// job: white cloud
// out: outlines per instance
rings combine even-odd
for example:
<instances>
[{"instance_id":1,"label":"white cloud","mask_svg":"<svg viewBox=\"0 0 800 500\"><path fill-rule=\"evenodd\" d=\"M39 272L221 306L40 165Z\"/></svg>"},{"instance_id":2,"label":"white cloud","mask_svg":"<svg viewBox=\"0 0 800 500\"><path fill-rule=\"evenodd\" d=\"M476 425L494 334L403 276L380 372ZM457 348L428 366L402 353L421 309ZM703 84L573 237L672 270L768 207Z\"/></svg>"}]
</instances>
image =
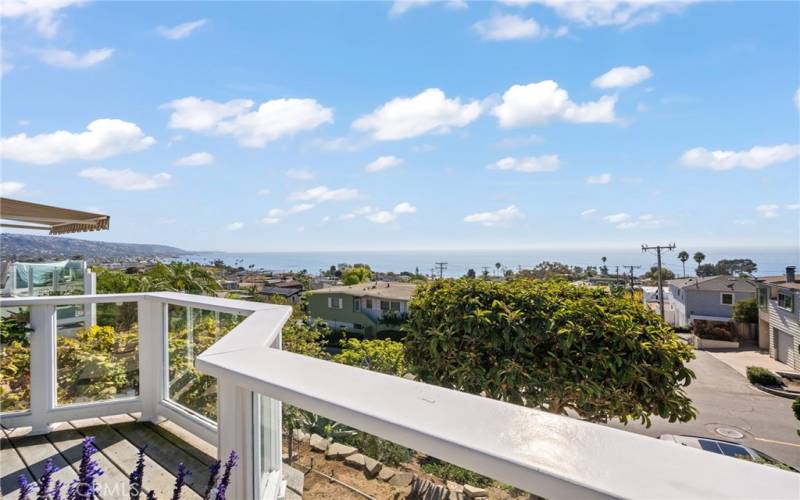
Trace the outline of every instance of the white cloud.
<instances>
[{"instance_id":1,"label":"white cloud","mask_svg":"<svg viewBox=\"0 0 800 500\"><path fill-rule=\"evenodd\" d=\"M214 156L207 152L197 152L184 157L180 158L174 162L174 166L199 166L208 165L214 162Z\"/></svg>"},{"instance_id":2,"label":"white cloud","mask_svg":"<svg viewBox=\"0 0 800 500\"><path fill-rule=\"evenodd\" d=\"M373 173L381 171L392 168L398 166L402 164L403 160L397 157L393 156L381 156L367 165L364 169L369 173Z\"/></svg>"},{"instance_id":3,"label":"white cloud","mask_svg":"<svg viewBox=\"0 0 800 500\"><path fill-rule=\"evenodd\" d=\"M237 99L223 103L191 97L187 97L166 103L162 107L173 111L170 117L169 127L236 137L241 146L262 148L268 142L303 131L314 129L323 124L333 122L333 113L331 109L321 106L315 99L276 99L264 102L254 111L248 111L254 107L254 101L243 99Z\"/></svg>"},{"instance_id":4,"label":"white cloud","mask_svg":"<svg viewBox=\"0 0 800 500\"><path fill-rule=\"evenodd\" d=\"M60 22L60 18L59 11L67 7L74 5L80 5L86 3L86 0L3 0L0 4L0 17L15 18L20 18L34 25L39 34L48 38L54 37L57 33Z\"/></svg>"},{"instance_id":5,"label":"white cloud","mask_svg":"<svg viewBox=\"0 0 800 500\"><path fill-rule=\"evenodd\" d=\"M269 224L274 224L280 222L285 218L290 215L307 211L315 208L315 205L310 203L303 203L299 204L296 204L286 209L278 208L274 208L270 209L266 217L262 218L262 223Z\"/></svg>"},{"instance_id":6,"label":"white cloud","mask_svg":"<svg viewBox=\"0 0 800 500\"><path fill-rule=\"evenodd\" d=\"M361 117L352 124L356 130L370 133L374 139L382 141L406 139L432 132L445 133L454 127L463 127L475 120L482 112L482 105L477 100L462 104L459 98L448 99L442 90L435 88L430 88L411 98L401 97L393 99L371 113Z\"/></svg>"},{"instance_id":7,"label":"white cloud","mask_svg":"<svg viewBox=\"0 0 800 500\"><path fill-rule=\"evenodd\" d=\"M262 223L267 224L275 224L281 222L281 219L276 217L266 217L262 219Z\"/></svg>"},{"instance_id":8,"label":"white cloud","mask_svg":"<svg viewBox=\"0 0 800 500\"><path fill-rule=\"evenodd\" d=\"M308 189L308 190L292 193L289 197L290 200L297 201L310 201L316 203L331 201L346 201L358 198L360 194L357 189L348 188L330 189L324 185Z\"/></svg>"},{"instance_id":9,"label":"white cloud","mask_svg":"<svg viewBox=\"0 0 800 500\"><path fill-rule=\"evenodd\" d=\"M313 139L312 144L320 149L320 150L330 152L350 152L362 150L368 145L370 141L356 138L343 136L329 139Z\"/></svg>"},{"instance_id":10,"label":"white cloud","mask_svg":"<svg viewBox=\"0 0 800 500\"><path fill-rule=\"evenodd\" d=\"M795 203L797 204L786 204L784 208L788 210L800 210L800 203Z\"/></svg>"},{"instance_id":11,"label":"white cloud","mask_svg":"<svg viewBox=\"0 0 800 500\"><path fill-rule=\"evenodd\" d=\"M70 69L84 69L98 64L110 58L114 54L114 49L110 48L97 49L89 50L82 55L68 50L52 49L38 51L39 59L43 62L51 66Z\"/></svg>"},{"instance_id":12,"label":"white cloud","mask_svg":"<svg viewBox=\"0 0 800 500\"><path fill-rule=\"evenodd\" d=\"M624 213L619 213L608 215L603 217L603 220L610 223L620 223L625 222L631 219L631 215L623 212Z\"/></svg>"},{"instance_id":13,"label":"white cloud","mask_svg":"<svg viewBox=\"0 0 800 500\"><path fill-rule=\"evenodd\" d=\"M225 229L229 231L236 231L240 230L244 227L244 223L240 222L234 222L225 226Z\"/></svg>"},{"instance_id":14,"label":"white cloud","mask_svg":"<svg viewBox=\"0 0 800 500\"><path fill-rule=\"evenodd\" d=\"M597 101L578 104L570 100L567 91L561 88L555 81L547 80L525 85L514 85L505 92L502 98L502 103L492 108L492 114L498 118L501 127L506 128L535 125L542 125L550 122L561 121L575 123L612 123L615 119L614 108L617 100L617 96L603 96Z\"/></svg>"},{"instance_id":15,"label":"white cloud","mask_svg":"<svg viewBox=\"0 0 800 500\"><path fill-rule=\"evenodd\" d=\"M560 16L573 22L587 26L622 26L628 28L644 23L657 22L663 15L680 13L691 0L675 0L671 1L659 0L643 0L621 1L610 0L598 1L536 0L536 2L551 8ZM533 2L518 1L516 3L525 4Z\"/></svg>"},{"instance_id":16,"label":"white cloud","mask_svg":"<svg viewBox=\"0 0 800 500\"><path fill-rule=\"evenodd\" d=\"M393 213L398 214L407 214L416 213L417 209L416 207L407 202L403 202L396 205L393 209Z\"/></svg>"},{"instance_id":17,"label":"white cloud","mask_svg":"<svg viewBox=\"0 0 800 500\"><path fill-rule=\"evenodd\" d=\"M25 188L25 184L20 182L14 181L2 181L0 184L0 196L11 196L19 193Z\"/></svg>"},{"instance_id":18,"label":"white cloud","mask_svg":"<svg viewBox=\"0 0 800 500\"><path fill-rule=\"evenodd\" d=\"M582 211L580 215L583 217L587 217L596 213L597 211L597 209L593 208L592 208Z\"/></svg>"},{"instance_id":19,"label":"white cloud","mask_svg":"<svg viewBox=\"0 0 800 500\"><path fill-rule=\"evenodd\" d=\"M587 176L584 180L589 184L609 184L611 181L611 174L607 173L603 173L598 175L592 176Z\"/></svg>"},{"instance_id":20,"label":"white cloud","mask_svg":"<svg viewBox=\"0 0 800 500\"><path fill-rule=\"evenodd\" d=\"M292 168L292 169L287 170L286 174L289 178L297 180L307 181L315 179L315 174L311 171L307 169L296 169Z\"/></svg>"},{"instance_id":21,"label":"white cloud","mask_svg":"<svg viewBox=\"0 0 800 500\"><path fill-rule=\"evenodd\" d=\"M595 87L603 89L629 87L640 83L652 77L652 72L647 66L641 65L636 67L625 66L615 67L604 74L594 79L591 84Z\"/></svg>"},{"instance_id":22,"label":"white cloud","mask_svg":"<svg viewBox=\"0 0 800 500\"><path fill-rule=\"evenodd\" d=\"M503 41L519 39L532 39L541 38L546 35L546 31L532 18L523 18L517 15L496 13L492 17L476 22L473 26L474 30L485 40Z\"/></svg>"},{"instance_id":23,"label":"white cloud","mask_svg":"<svg viewBox=\"0 0 800 500\"><path fill-rule=\"evenodd\" d=\"M468 3L464 0L452 0L442 1L438 0L434 3L434 0L395 0L390 8L389 15L393 17L401 16L411 9L415 8L426 7L435 3L445 4L449 8L453 10L460 10L468 8Z\"/></svg>"},{"instance_id":24,"label":"white cloud","mask_svg":"<svg viewBox=\"0 0 800 500\"><path fill-rule=\"evenodd\" d=\"M777 164L786 162L800 156L800 145L783 144L774 146L755 146L748 150L739 151L723 150L710 151L704 148L696 148L686 151L681 158L681 163L688 167L705 168L717 171L731 170L738 167L754 169L762 169Z\"/></svg>"},{"instance_id":25,"label":"white cloud","mask_svg":"<svg viewBox=\"0 0 800 500\"><path fill-rule=\"evenodd\" d=\"M346 220L350 220L362 216L371 222L381 224L385 224L396 220L399 215L412 214L418 212L416 207L407 202L401 202L395 206L392 210L382 210L369 206L365 206L355 209L348 213L342 215L339 219Z\"/></svg>"},{"instance_id":26,"label":"white cloud","mask_svg":"<svg viewBox=\"0 0 800 500\"><path fill-rule=\"evenodd\" d=\"M158 26L157 32L162 36L169 39L176 40L185 38L189 36L197 29L203 26L207 23L207 19L202 19L184 23L171 27Z\"/></svg>"},{"instance_id":27,"label":"white cloud","mask_svg":"<svg viewBox=\"0 0 800 500\"><path fill-rule=\"evenodd\" d=\"M130 191L137 191L157 189L166 186L171 179L171 175L166 173L149 174L138 172L128 169L116 170L112 170L104 168L90 168L79 171L79 176L90 179L99 184L106 185L115 190Z\"/></svg>"},{"instance_id":28,"label":"white cloud","mask_svg":"<svg viewBox=\"0 0 800 500\"><path fill-rule=\"evenodd\" d=\"M480 223L485 226L496 226L505 224L515 219L524 218L524 214L514 205L511 205L505 208L490 212L481 212L469 215L464 218L464 222L476 223Z\"/></svg>"},{"instance_id":29,"label":"white cloud","mask_svg":"<svg viewBox=\"0 0 800 500\"><path fill-rule=\"evenodd\" d=\"M510 157L503 158L494 163L487 166L488 169L493 170L515 171L528 173L539 172L550 172L557 171L560 167L560 162L558 155L552 154L550 155L535 156L518 158Z\"/></svg>"},{"instance_id":30,"label":"white cloud","mask_svg":"<svg viewBox=\"0 0 800 500\"><path fill-rule=\"evenodd\" d=\"M781 207L777 204L761 204L756 207L756 211L759 216L766 218L774 218L779 216L778 212Z\"/></svg>"},{"instance_id":31,"label":"white cloud","mask_svg":"<svg viewBox=\"0 0 800 500\"><path fill-rule=\"evenodd\" d=\"M30 137L24 133L0 139L0 157L18 162L44 165L73 160L100 160L121 154L143 150L155 143L155 139L144 135L142 131L136 124L117 119L99 119L90 123L85 132L74 133L62 130Z\"/></svg>"}]
</instances>

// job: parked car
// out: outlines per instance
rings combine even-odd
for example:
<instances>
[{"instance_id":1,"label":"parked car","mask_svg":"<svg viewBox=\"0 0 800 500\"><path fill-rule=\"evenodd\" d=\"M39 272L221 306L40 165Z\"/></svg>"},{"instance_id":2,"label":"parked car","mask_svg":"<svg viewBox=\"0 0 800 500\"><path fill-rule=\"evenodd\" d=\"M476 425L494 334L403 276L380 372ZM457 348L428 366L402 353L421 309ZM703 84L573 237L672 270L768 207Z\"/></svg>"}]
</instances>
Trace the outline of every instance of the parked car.
<instances>
[{"instance_id":1,"label":"parked car","mask_svg":"<svg viewBox=\"0 0 800 500\"><path fill-rule=\"evenodd\" d=\"M731 457L744 459L759 462L795 472L800 472L796 469L769 456L759 451L739 443L703 437L665 434L658 437L659 439L690 447Z\"/></svg>"}]
</instances>

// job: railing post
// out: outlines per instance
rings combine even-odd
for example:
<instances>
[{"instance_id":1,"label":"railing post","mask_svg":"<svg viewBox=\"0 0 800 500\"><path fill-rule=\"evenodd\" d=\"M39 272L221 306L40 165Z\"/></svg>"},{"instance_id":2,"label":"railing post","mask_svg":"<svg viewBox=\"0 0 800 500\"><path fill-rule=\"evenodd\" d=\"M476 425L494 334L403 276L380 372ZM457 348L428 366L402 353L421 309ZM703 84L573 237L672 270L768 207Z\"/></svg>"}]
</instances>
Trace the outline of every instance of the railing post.
<instances>
[{"instance_id":1,"label":"railing post","mask_svg":"<svg viewBox=\"0 0 800 500\"><path fill-rule=\"evenodd\" d=\"M235 451L240 457L239 465L233 470L230 484L226 493L227 498L257 498L255 489L259 479L257 475L260 473L255 466L255 447L257 446L254 431L254 401L253 393L238 387L232 382L221 379L217 379L217 386L218 459L225 463L231 451Z\"/></svg>"},{"instance_id":2,"label":"railing post","mask_svg":"<svg viewBox=\"0 0 800 500\"><path fill-rule=\"evenodd\" d=\"M139 353L139 396L142 403L140 421L158 421L158 405L165 396L167 351L167 341L168 329L166 313L166 304L160 301L146 298L141 298L138 303Z\"/></svg>"},{"instance_id":3,"label":"railing post","mask_svg":"<svg viewBox=\"0 0 800 500\"><path fill-rule=\"evenodd\" d=\"M30 338L30 404L32 434L46 434L52 430L53 426L49 419L49 412L56 406L56 376L57 372L56 359L56 337L57 333L56 318L56 307L52 305L35 305L30 307L30 321L33 332Z\"/></svg>"},{"instance_id":4,"label":"railing post","mask_svg":"<svg viewBox=\"0 0 800 500\"><path fill-rule=\"evenodd\" d=\"M84 262L84 295L96 295L96 273L92 272L90 268L86 267ZM87 327L94 326L96 325L96 318L97 304L93 303L83 306L87 308L86 314L87 318Z\"/></svg>"}]
</instances>

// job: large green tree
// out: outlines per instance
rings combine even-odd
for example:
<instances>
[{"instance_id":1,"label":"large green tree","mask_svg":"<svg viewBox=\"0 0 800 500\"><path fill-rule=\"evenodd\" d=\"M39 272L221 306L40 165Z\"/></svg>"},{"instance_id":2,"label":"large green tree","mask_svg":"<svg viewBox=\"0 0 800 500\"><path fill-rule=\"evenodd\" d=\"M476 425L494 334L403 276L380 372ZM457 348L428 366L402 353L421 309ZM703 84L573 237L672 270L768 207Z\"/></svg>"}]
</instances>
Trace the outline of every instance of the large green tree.
<instances>
[{"instance_id":1,"label":"large green tree","mask_svg":"<svg viewBox=\"0 0 800 500\"><path fill-rule=\"evenodd\" d=\"M589 420L598 421L617 418L624 422L637 419L649 425L652 414L674 421L689 421L696 413L684 389L695 376L685 364L693 358L692 352L659 317L639 304L596 288L576 286L564 282L515 279L504 282L461 279L431 282L418 287L411 302L412 314L405 328L406 362L411 372L428 382L531 407L540 407L561 415L570 410Z\"/></svg>"},{"instance_id":2,"label":"large green tree","mask_svg":"<svg viewBox=\"0 0 800 500\"><path fill-rule=\"evenodd\" d=\"M347 269L342 272L341 279L345 285L351 285L366 282L372 280L372 272L368 265L356 265Z\"/></svg>"}]
</instances>

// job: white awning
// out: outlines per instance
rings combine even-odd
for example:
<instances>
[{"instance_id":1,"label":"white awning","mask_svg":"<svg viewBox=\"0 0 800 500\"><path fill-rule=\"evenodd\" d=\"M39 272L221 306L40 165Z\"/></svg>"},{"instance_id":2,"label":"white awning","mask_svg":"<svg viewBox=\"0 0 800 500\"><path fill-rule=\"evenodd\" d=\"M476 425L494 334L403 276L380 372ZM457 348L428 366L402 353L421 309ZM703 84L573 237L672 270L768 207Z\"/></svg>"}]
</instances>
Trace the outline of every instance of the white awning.
<instances>
[{"instance_id":1,"label":"white awning","mask_svg":"<svg viewBox=\"0 0 800 500\"><path fill-rule=\"evenodd\" d=\"M106 215L56 207L6 198L0 198L0 221L0 227L46 230L52 235L101 230L109 229L110 217Z\"/></svg>"}]
</instances>

